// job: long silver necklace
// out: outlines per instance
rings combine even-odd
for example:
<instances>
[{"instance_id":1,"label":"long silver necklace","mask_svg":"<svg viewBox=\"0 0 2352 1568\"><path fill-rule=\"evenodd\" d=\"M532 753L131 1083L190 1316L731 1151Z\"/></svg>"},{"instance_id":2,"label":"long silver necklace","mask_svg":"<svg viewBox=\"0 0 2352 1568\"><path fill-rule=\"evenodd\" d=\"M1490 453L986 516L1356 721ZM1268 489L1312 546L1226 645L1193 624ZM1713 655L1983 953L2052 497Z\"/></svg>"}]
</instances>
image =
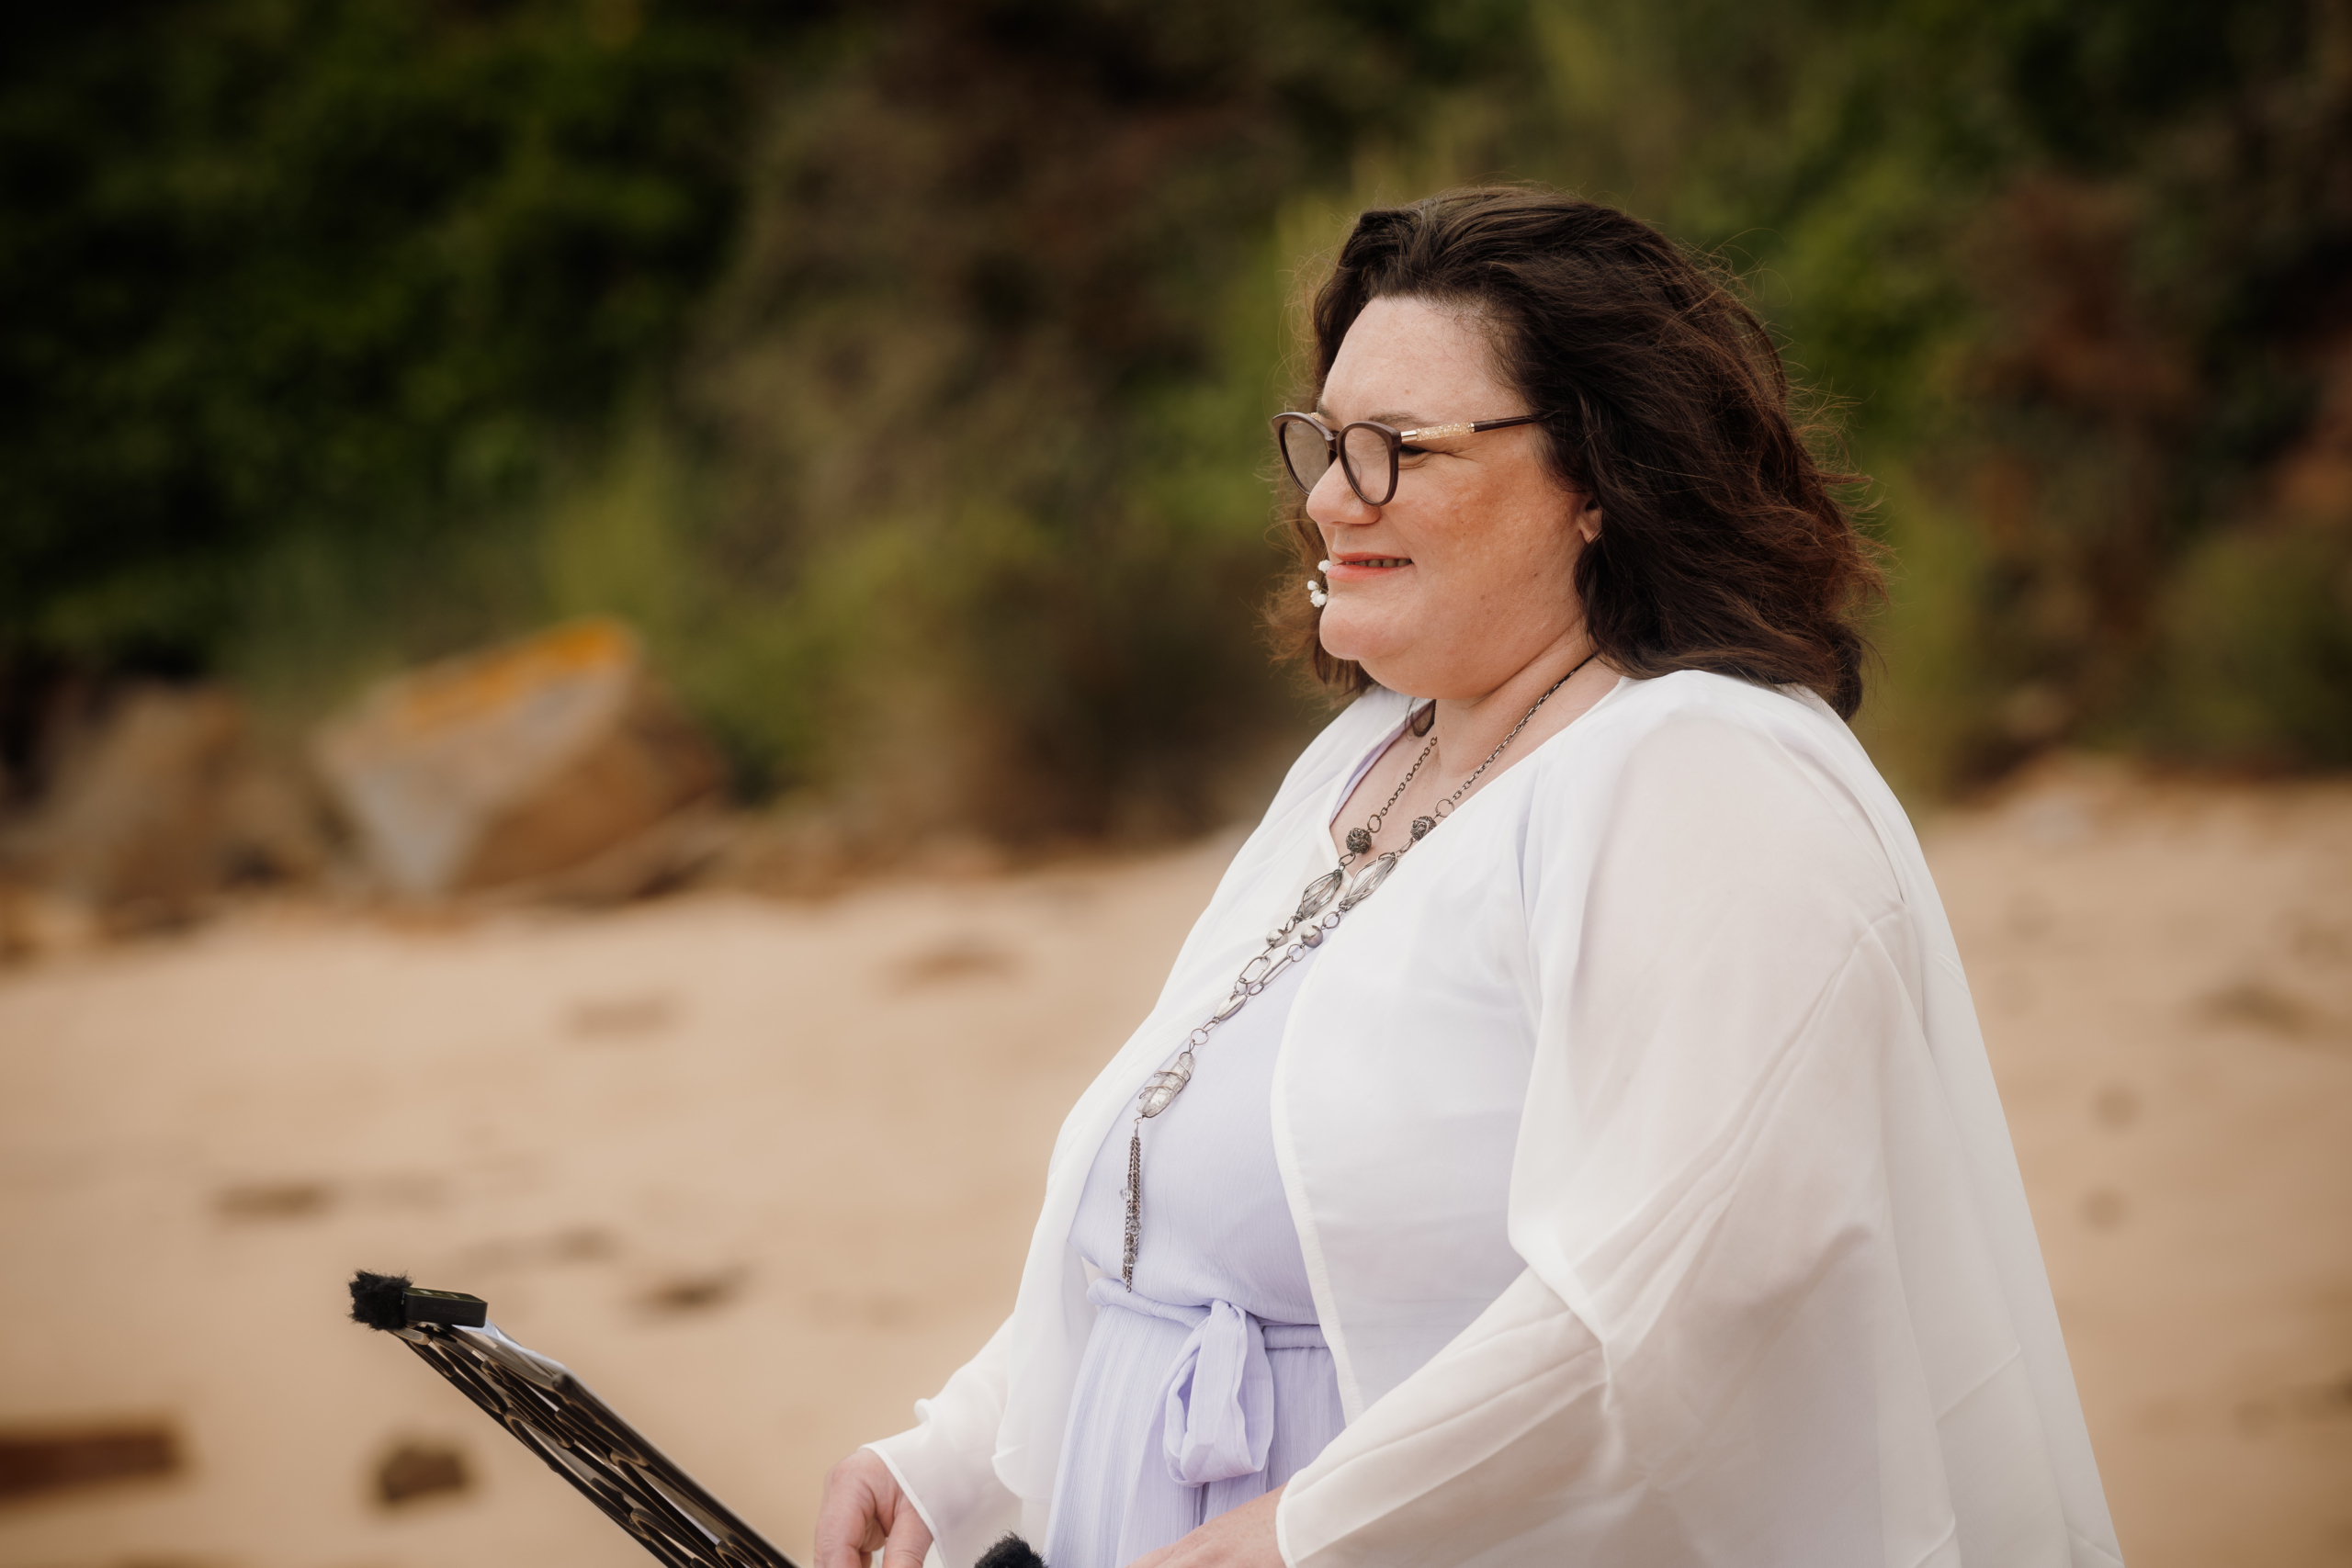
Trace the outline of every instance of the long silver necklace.
<instances>
[{"instance_id":1,"label":"long silver necklace","mask_svg":"<svg viewBox=\"0 0 2352 1568\"><path fill-rule=\"evenodd\" d=\"M1437 748L1434 734L1378 811L1345 836L1347 849L1333 869L1307 883L1295 910L1267 935L1263 951L1244 965L1226 1000L1192 1032L1171 1067L1154 1073L1138 1094L1128 1156L1122 1279L1130 1292L1141 1234L1141 1125L1165 1111L1193 1079L1196 1052L1207 1043L1213 1032L1339 928L1345 915L1370 897L1391 875L1401 857L1445 819L1487 769L1515 739L1548 699L1595 656L1588 657L1543 693L1499 742L1453 792L1409 824L1408 842L1374 859L1350 880L1347 869L1368 853L1388 814Z\"/></svg>"}]
</instances>

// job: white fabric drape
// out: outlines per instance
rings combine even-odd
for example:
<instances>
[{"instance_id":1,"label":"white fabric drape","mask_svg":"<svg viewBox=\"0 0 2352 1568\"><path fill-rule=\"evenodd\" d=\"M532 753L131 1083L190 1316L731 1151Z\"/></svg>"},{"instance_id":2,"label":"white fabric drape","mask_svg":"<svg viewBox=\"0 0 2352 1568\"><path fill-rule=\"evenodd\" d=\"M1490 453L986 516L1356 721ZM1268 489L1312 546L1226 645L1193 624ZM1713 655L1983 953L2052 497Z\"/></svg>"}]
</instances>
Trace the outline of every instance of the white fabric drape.
<instances>
[{"instance_id":1,"label":"white fabric drape","mask_svg":"<svg viewBox=\"0 0 2352 1568\"><path fill-rule=\"evenodd\" d=\"M1817 699L1693 672L1628 682L1470 798L1334 936L1295 998L1276 1069L1272 1115L1284 1186L1351 1425L1284 1492L1277 1529L1294 1568L1403 1563L2114 1564L2120 1562L2009 1144L1949 928L1907 822L1850 734ZM1049 1164L1046 1199L1012 1317L901 1436L876 1444L934 1528L943 1562L961 1568L1007 1528L1039 1540L1092 1305L1068 1234L1079 1187L1109 1124L1331 853L1322 829L1361 758L1393 735L1407 705L1382 692L1355 704L1302 757L1186 942L1158 1007L1070 1112Z\"/></svg>"}]
</instances>

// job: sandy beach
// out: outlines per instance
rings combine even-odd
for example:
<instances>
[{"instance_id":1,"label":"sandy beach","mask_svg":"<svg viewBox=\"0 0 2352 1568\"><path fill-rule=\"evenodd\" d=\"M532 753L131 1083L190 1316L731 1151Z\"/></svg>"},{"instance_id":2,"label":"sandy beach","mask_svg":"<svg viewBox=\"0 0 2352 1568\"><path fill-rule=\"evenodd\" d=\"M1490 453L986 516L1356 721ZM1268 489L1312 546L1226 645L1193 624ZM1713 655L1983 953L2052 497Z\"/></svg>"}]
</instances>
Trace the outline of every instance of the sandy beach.
<instances>
[{"instance_id":1,"label":"sandy beach","mask_svg":"<svg viewBox=\"0 0 2352 1568\"><path fill-rule=\"evenodd\" d=\"M0 1435L156 1432L170 1462L153 1475L0 1495L0 1563L15 1568L403 1568L645 1562L639 1550L401 1348L345 1321L345 1280L364 1266L483 1295L508 1333L571 1366L785 1551L805 1554L821 1473L856 1442L895 1429L1007 1310L1054 1130L1069 1100L1146 1007L1234 840L1156 855L975 880L876 885L819 905L700 893L598 915L515 911L402 924L307 905L253 905L193 933L0 970ZM2134 1568L2352 1563L2352 784L2171 784L2082 761L2048 768L1996 802L1937 818L1925 834L1975 987L2122 1543Z\"/></svg>"}]
</instances>

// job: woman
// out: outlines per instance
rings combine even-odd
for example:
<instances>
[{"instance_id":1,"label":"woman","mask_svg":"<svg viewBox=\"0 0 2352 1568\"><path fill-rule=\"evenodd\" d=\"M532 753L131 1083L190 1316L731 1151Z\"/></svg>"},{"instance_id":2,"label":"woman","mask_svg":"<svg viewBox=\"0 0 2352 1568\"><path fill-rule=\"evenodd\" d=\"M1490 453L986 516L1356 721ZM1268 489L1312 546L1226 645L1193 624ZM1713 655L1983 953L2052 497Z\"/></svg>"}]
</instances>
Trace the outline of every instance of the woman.
<instances>
[{"instance_id":1,"label":"woman","mask_svg":"<svg viewBox=\"0 0 2352 1568\"><path fill-rule=\"evenodd\" d=\"M1361 694L1301 757L1186 942L1157 1007L1064 1122L1013 1314L904 1432L836 1467L819 1523L819 1568L884 1549L886 1568L970 1564L1001 1532L1020 1530L1055 1568L1383 1564L2120 1563L2025 1201L1951 934L1908 823L1843 723L1861 702L1863 647L1850 618L1877 588L1868 551L1792 423L1781 362L1753 314L1652 230L1601 206L1528 189L1471 189L1362 216L1315 304L1317 411L1275 421L1286 467L1300 485L1306 652L1327 682Z\"/></svg>"}]
</instances>

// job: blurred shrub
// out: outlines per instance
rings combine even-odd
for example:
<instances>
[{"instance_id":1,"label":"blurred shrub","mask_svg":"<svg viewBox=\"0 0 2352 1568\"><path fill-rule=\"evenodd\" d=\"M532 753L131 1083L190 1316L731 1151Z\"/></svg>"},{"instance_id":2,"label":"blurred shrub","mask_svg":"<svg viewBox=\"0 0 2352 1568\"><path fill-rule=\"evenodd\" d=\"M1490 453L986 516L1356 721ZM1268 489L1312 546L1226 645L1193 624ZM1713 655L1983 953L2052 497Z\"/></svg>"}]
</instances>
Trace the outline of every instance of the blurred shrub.
<instances>
[{"instance_id":1,"label":"blurred shrub","mask_svg":"<svg viewBox=\"0 0 2352 1568\"><path fill-rule=\"evenodd\" d=\"M774 32L752 4L417 5L400 0L192 0L28 15L0 67L0 310L1 623L8 649L205 663L255 629L254 576L345 577L357 600L404 588L423 616L447 596L452 541L535 493L563 438L587 433L674 347L682 321L720 265L735 228L753 45Z\"/></svg>"},{"instance_id":2,"label":"blurred shrub","mask_svg":"<svg viewBox=\"0 0 2352 1568\"><path fill-rule=\"evenodd\" d=\"M2165 705L2145 721L2148 737L2167 752L2272 765L2352 764L2352 530L2341 528L2228 532L2207 541L2175 577L2165 603Z\"/></svg>"},{"instance_id":3,"label":"blurred shrub","mask_svg":"<svg viewBox=\"0 0 2352 1568\"><path fill-rule=\"evenodd\" d=\"M1341 6L1261 8L1228 1L1174 11L1143 6L914 4L843 32L834 71L775 99L756 168L743 248L684 361L660 440L707 477L667 525L707 567L694 624L739 628L721 639L681 637L664 660L761 784L821 787L883 841L945 825L1013 837L1190 830L1230 813L1266 782L1302 711L1297 692L1268 667L1255 617L1276 558L1266 547L1266 420L1283 389L1288 267L1272 229L1295 192L1344 180L1351 150L1443 107L1464 84L1497 81L1523 19L1515 5L1472 5L1392 17ZM680 617L639 598L569 606L620 609L660 630Z\"/></svg>"},{"instance_id":4,"label":"blurred shrub","mask_svg":"<svg viewBox=\"0 0 2352 1568\"><path fill-rule=\"evenodd\" d=\"M2344 757L2352 349L2352 28L2344 1L1914 0L1871 8L1842 0L1481 0L1441 6L1111 0L908 0L841 10L688 0L396 5L390 0L183 0L86 21L49 17L1 68L0 671L143 661L229 670L299 714L374 669L561 613L622 613L729 750L748 792L818 791L882 843L953 827L1017 837L1182 830L1238 808L1315 710L1263 658L1252 623L1268 580L1263 421L1290 388L1286 305L1357 206L1495 175L1542 179L1622 202L1747 271L1801 375L1838 402L1898 566L1866 737L1913 793L1963 785L2061 740L2302 765Z\"/></svg>"},{"instance_id":5,"label":"blurred shrub","mask_svg":"<svg viewBox=\"0 0 2352 1568\"><path fill-rule=\"evenodd\" d=\"M1894 604L1880 635L1889 668L1860 725L1889 770L1923 793L1993 775L2034 749L2057 742L2154 744L2188 755L2320 763L2341 754L2318 738L2352 725L2352 689L2324 676L2346 633L2345 601L2312 589L2259 635L2271 651L2192 666L2165 650L2197 636L2257 637L2224 603L2245 601L2256 560L2308 559L2352 527L2352 486L2308 486L2289 545L2280 535L2278 469L2301 449L2345 444L2314 423L2330 377L2352 398L2352 14L2337 0L2144 5L2132 0L1995 0L1984 5L1800 6L1765 12L1704 0L1628 6L1571 0L1543 13L1556 80L1583 142L1544 172L1623 197L1677 233L1745 262L1802 375L1839 398L1858 455L1884 479L1877 522L1896 551Z\"/></svg>"}]
</instances>

